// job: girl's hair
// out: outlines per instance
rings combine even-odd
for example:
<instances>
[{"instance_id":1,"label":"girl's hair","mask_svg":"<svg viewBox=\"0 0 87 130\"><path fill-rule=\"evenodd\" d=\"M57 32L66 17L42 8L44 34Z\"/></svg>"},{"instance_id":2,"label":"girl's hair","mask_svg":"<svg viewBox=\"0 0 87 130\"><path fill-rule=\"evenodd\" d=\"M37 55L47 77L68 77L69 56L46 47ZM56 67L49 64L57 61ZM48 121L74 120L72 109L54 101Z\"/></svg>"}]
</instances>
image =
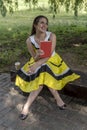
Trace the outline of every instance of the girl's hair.
<instances>
[{"instance_id":1,"label":"girl's hair","mask_svg":"<svg viewBox=\"0 0 87 130\"><path fill-rule=\"evenodd\" d=\"M47 25L48 23L48 18L46 16L40 15L38 16L34 19L32 27L31 34L32 35L36 33L36 29L34 25L37 25L39 21L41 18L45 18L47 21ZM48 30L48 29L47 28L47 30Z\"/></svg>"}]
</instances>

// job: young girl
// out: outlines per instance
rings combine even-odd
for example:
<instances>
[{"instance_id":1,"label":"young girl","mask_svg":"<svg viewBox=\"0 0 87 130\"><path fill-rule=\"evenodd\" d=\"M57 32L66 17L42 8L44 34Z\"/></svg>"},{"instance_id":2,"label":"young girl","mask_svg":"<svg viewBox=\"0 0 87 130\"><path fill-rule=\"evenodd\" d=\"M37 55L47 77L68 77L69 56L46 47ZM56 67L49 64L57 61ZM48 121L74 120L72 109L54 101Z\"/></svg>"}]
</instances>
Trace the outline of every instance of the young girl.
<instances>
[{"instance_id":1,"label":"young girl","mask_svg":"<svg viewBox=\"0 0 87 130\"><path fill-rule=\"evenodd\" d=\"M35 18L33 22L32 30L31 34L26 41L29 53L30 53L31 57L30 61L29 61L18 71L16 79L16 86L19 86L22 91L26 92L30 92L29 96L25 104L19 117L22 120L26 119L28 115L29 109L31 105L38 95L42 89L44 85L47 86L50 91L53 95L56 100L56 102L58 106L61 110L64 110L66 106L66 105L59 95L59 94L57 90L61 90L67 83L73 81L78 78L80 77L80 76L72 72L71 70L62 59L55 51L56 43L56 35L48 30L48 21L47 17L40 15ZM40 49L40 42L43 41L51 41L52 43L51 57L41 58L40 59L40 55L43 53Z\"/></svg>"}]
</instances>

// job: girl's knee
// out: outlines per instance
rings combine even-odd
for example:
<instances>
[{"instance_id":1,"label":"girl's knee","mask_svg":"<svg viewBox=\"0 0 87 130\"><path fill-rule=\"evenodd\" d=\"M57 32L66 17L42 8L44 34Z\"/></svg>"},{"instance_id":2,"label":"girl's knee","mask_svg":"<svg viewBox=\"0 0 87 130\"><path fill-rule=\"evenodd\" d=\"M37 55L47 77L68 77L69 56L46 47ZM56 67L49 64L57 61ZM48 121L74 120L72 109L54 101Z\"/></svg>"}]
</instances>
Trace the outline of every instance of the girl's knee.
<instances>
[{"instance_id":1,"label":"girl's knee","mask_svg":"<svg viewBox=\"0 0 87 130\"><path fill-rule=\"evenodd\" d=\"M40 85L39 88L40 90L43 89L43 85Z\"/></svg>"},{"instance_id":2,"label":"girl's knee","mask_svg":"<svg viewBox=\"0 0 87 130\"><path fill-rule=\"evenodd\" d=\"M48 88L51 92L56 93L57 91L56 90L52 88Z\"/></svg>"}]
</instances>

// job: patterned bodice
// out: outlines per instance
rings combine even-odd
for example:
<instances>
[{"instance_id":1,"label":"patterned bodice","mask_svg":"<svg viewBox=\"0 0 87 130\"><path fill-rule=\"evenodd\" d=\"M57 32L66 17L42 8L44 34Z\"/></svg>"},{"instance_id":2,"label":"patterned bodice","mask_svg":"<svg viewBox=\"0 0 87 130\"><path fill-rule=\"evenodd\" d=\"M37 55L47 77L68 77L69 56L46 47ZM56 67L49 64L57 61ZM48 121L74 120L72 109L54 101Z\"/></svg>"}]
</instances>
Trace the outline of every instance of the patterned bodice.
<instances>
[{"instance_id":1,"label":"patterned bodice","mask_svg":"<svg viewBox=\"0 0 87 130\"><path fill-rule=\"evenodd\" d=\"M33 35L29 37L31 42L36 49L39 49L40 48L39 45L35 40L34 35ZM48 41L50 37L51 32L46 31L46 36L44 40L44 41Z\"/></svg>"}]
</instances>

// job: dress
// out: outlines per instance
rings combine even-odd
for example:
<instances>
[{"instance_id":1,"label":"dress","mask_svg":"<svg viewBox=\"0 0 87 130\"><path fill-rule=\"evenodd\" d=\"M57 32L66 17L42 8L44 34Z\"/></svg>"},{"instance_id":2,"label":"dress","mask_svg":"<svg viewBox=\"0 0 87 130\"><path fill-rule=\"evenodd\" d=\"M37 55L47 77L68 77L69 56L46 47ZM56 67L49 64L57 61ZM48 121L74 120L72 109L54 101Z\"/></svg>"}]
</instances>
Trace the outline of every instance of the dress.
<instances>
[{"instance_id":1,"label":"dress","mask_svg":"<svg viewBox=\"0 0 87 130\"><path fill-rule=\"evenodd\" d=\"M31 65L35 62L32 56L29 61L20 69L18 70L15 83L16 86L20 87L21 90L25 92L30 92L38 89L40 85L44 85L48 87L52 88L56 90L60 90L69 82L74 81L74 80L79 78L80 77L79 75L74 73L67 65L59 55L54 51L50 58L49 58L47 62L38 67L32 75L31 73L31 75L26 72L29 70L29 65ZM34 38L34 35L33 35L31 36L30 37L31 43L32 43L35 50L38 49L39 49L39 45L36 42ZM45 41L48 41L50 37L51 32L48 32L47 30L46 35Z\"/></svg>"}]
</instances>

